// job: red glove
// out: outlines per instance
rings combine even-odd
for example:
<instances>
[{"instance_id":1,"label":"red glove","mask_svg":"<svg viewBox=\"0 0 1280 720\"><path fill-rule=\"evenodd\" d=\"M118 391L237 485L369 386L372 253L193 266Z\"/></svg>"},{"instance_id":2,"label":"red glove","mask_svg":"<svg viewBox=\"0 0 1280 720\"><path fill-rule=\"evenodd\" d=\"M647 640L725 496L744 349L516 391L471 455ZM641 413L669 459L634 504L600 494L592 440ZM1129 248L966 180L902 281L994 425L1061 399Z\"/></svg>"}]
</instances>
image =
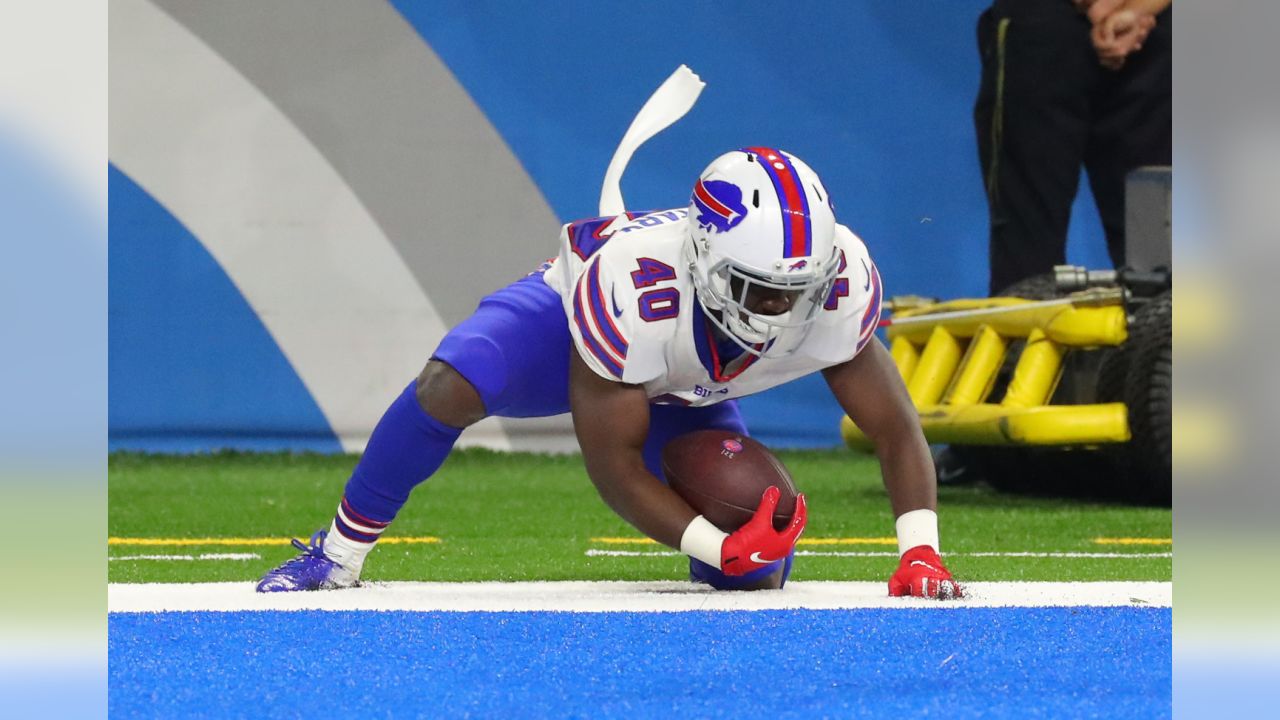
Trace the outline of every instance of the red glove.
<instances>
[{"instance_id":1,"label":"red glove","mask_svg":"<svg viewBox=\"0 0 1280 720\"><path fill-rule=\"evenodd\" d=\"M806 502L803 494L797 495L795 511L786 528L780 532L773 529L773 516L780 498L780 490L775 486L770 486L764 492L759 506L750 520L724 540L721 549L721 571L730 576L739 576L787 557L803 531L807 520Z\"/></svg>"},{"instance_id":2,"label":"red glove","mask_svg":"<svg viewBox=\"0 0 1280 720\"><path fill-rule=\"evenodd\" d=\"M942 599L959 598L964 597L963 587L955 581L935 550L929 545L921 545L909 549L901 558L899 567L889 581L889 596L901 596L930 597Z\"/></svg>"}]
</instances>

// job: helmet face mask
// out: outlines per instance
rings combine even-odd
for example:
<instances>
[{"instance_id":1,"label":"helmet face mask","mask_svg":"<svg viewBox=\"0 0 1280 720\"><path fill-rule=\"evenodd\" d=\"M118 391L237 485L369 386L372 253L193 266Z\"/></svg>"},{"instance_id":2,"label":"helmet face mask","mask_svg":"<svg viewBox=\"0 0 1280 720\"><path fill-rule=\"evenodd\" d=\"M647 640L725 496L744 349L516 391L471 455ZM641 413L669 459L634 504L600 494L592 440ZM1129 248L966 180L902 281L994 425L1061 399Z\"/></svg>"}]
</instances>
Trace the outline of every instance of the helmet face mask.
<instances>
[{"instance_id":1,"label":"helmet face mask","mask_svg":"<svg viewBox=\"0 0 1280 720\"><path fill-rule=\"evenodd\" d=\"M755 355L774 357L793 353L815 322L838 273L838 252L834 245L834 217L828 196L816 174L796 158L770 148L747 148L718 157L704 172L695 186L689 213L690 233L687 255L699 301L714 326L746 351Z\"/></svg>"}]
</instances>

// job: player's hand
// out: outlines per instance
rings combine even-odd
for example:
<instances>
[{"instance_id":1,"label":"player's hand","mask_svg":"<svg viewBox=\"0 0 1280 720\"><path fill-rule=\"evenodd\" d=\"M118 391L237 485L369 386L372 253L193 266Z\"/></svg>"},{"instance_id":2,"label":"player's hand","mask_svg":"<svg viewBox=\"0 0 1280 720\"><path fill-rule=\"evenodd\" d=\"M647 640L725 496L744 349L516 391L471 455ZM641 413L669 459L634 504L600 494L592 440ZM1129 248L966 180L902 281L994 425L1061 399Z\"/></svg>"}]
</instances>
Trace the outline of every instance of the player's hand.
<instances>
[{"instance_id":1,"label":"player's hand","mask_svg":"<svg viewBox=\"0 0 1280 720\"><path fill-rule=\"evenodd\" d=\"M901 557L900 565L889 581L889 596L910 596L946 599L965 597L963 587L955 581L935 550L929 545L921 545L910 549Z\"/></svg>"},{"instance_id":2,"label":"player's hand","mask_svg":"<svg viewBox=\"0 0 1280 720\"><path fill-rule=\"evenodd\" d=\"M759 506L749 521L725 539L721 547L721 569L726 575L738 576L785 558L789 555L804 529L807 519L806 501L803 494L797 495L794 513L786 528L781 531L774 530L773 516L780 498L780 490L775 486L770 486L764 492Z\"/></svg>"}]
</instances>

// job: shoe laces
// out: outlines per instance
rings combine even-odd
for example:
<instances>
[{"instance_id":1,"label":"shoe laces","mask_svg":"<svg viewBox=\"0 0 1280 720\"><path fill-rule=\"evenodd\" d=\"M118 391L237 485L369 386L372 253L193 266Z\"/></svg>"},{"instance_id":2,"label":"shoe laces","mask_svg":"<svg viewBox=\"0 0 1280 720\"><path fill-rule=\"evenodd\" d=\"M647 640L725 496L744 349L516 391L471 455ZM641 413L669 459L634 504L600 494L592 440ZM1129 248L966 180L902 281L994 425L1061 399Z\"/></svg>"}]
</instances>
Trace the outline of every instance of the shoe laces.
<instances>
[{"instance_id":1,"label":"shoe laces","mask_svg":"<svg viewBox=\"0 0 1280 720\"><path fill-rule=\"evenodd\" d=\"M281 570L303 564L310 558L319 558L331 562L323 552L323 545L327 532L322 529L312 535L308 544L304 544L296 538L291 540L292 544L301 554L287 561L280 569Z\"/></svg>"}]
</instances>

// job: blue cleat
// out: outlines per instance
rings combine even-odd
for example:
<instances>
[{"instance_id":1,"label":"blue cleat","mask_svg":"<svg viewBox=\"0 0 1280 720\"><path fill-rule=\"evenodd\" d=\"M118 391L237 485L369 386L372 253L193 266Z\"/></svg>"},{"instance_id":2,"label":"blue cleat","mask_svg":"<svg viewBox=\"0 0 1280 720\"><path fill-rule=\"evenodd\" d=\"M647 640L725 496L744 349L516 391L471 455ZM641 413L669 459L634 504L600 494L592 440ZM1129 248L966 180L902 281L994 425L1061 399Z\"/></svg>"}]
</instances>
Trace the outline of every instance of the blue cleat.
<instances>
[{"instance_id":1,"label":"blue cleat","mask_svg":"<svg viewBox=\"0 0 1280 720\"><path fill-rule=\"evenodd\" d=\"M265 574L256 586L257 592L282 592L345 588L358 585L358 574L329 559L323 552L324 541L327 535L326 530L318 530L311 538L308 546L295 538L291 543L302 553Z\"/></svg>"}]
</instances>

